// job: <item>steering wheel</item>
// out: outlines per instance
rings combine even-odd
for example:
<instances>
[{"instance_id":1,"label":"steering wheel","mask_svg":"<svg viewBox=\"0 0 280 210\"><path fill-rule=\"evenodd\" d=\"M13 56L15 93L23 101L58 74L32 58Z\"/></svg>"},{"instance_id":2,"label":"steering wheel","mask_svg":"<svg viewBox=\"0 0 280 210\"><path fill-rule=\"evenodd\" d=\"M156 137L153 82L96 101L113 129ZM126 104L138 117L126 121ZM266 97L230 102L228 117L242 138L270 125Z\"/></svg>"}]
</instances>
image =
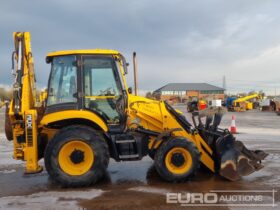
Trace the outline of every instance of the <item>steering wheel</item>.
<instances>
[{"instance_id":1,"label":"steering wheel","mask_svg":"<svg viewBox=\"0 0 280 210\"><path fill-rule=\"evenodd\" d=\"M110 87L104 90L99 91L102 93L98 96L112 96L116 94L111 94L110 90L112 89L112 92L115 92L113 88L114 87Z\"/></svg>"}]
</instances>

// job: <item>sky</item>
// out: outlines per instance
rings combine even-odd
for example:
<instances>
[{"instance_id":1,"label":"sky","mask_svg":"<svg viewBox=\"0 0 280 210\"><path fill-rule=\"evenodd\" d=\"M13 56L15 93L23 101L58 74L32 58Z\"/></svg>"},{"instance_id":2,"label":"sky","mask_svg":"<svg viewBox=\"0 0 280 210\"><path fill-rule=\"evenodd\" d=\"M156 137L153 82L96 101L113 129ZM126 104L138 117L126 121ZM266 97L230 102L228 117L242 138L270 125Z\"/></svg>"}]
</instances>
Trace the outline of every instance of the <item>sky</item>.
<instances>
[{"instance_id":1,"label":"sky","mask_svg":"<svg viewBox=\"0 0 280 210\"><path fill-rule=\"evenodd\" d=\"M171 82L205 82L222 87L223 76L226 76L226 87L228 92L245 92L262 90L270 94L280 94L280 1L246 0L223 1L219 0L198 0L194 1L180 0L139 0L135 1L127 0L77 0L50 0L46 1L30 0L26 1L18 0L1 1L0 14L0 85L11 85L13 80L11 73L11 56L13 49L12 31L30 31L32 38L32 48L37 79L37 86L41 88L46 86L50 68L45 62L45 57L48 52L60 50L105 48L118 50L124 55L130 64L128 77L129 85L133 86L132 52L137 52L139 68L139 88L143 91L152 91Z\"/></svg>"}]
</instances>

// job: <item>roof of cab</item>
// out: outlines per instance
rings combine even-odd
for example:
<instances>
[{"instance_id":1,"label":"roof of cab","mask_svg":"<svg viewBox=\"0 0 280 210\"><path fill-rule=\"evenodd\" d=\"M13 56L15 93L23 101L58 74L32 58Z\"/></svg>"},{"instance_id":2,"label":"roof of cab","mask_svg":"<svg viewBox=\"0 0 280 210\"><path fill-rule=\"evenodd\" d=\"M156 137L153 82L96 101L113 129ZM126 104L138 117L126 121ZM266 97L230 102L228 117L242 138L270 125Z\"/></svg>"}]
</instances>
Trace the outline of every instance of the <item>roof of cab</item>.
<instances>
[{"instance_id":1,"label":"roof of cab","mask_svg":"<svg viewBox=\"0 0 280 210\"><path fill-rule=\"evenodd\" d=\"M59 51L51 52L47 54L47 57L51 57L65 55L82 54L120 54L119 52L115 50L105 49L83 49L81 50L69 50Z\"/></svg>"}]
</instances>

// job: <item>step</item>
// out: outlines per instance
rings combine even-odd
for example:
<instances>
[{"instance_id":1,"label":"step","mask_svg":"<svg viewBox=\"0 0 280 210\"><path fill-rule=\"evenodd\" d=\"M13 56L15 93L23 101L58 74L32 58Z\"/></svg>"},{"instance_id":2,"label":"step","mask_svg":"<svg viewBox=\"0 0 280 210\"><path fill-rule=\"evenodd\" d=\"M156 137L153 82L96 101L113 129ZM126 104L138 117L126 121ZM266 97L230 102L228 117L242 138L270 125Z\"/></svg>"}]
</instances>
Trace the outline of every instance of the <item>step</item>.
<instances>
[{"instance_id":1,"label":"step","mask_svg":"<svg viewBox=\"0 0 280 210\"><path fill-rule=\"evenodd\" d=\"M127 143L133 143L136 141L133 139L129 140L116 140L117 145L118 144Z\"/></svg>"},{"instance_id":2,"label":"step","mask_svg":"<svg viewBox=\"0 0 280 210\"><path fill-rule=\"evenodd\" d=\"M122 159L127 159L138 158L139 156L139 154L135 154L131 155L119 155L119 158Z\"/></svg>"}]
</instances>

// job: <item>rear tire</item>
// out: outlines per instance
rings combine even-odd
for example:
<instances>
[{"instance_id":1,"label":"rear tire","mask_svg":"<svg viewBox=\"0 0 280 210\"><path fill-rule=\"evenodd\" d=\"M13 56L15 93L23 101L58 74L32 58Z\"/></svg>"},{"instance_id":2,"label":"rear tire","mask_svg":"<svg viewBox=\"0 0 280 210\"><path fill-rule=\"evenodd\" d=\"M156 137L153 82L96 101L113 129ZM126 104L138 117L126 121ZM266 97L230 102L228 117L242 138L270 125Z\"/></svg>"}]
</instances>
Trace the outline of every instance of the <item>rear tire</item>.
<instances>
[{"instance_id":1,"label":"rear tire","mask_svg":"<svg viewBox=\"0 0 280 210\"><path fill-rule=\"evenodd\" d=\"M165 180L171 182L183 182L193 176L197 171L200 165L200 154L196 146L190 141L184 138L180 137L177 137L170 139L162 144L158 149L155 156L155 167L160 176Z\"/></svg>"},{"instance_id":2,"label":"rear tire","mask_svg":"<svg viewBox=\"0 0 280 210\"><path fill-rule=\"evenodd\" d=\"M103 137L96 131L89 127L80 125L75 125L66 127L60 130L48 144L45 153L45 166L51 179L65 187L77 187L88 186L97 182L104 174L109 162L109 155L107 143Z\"/></svg>"}]
</instances>

